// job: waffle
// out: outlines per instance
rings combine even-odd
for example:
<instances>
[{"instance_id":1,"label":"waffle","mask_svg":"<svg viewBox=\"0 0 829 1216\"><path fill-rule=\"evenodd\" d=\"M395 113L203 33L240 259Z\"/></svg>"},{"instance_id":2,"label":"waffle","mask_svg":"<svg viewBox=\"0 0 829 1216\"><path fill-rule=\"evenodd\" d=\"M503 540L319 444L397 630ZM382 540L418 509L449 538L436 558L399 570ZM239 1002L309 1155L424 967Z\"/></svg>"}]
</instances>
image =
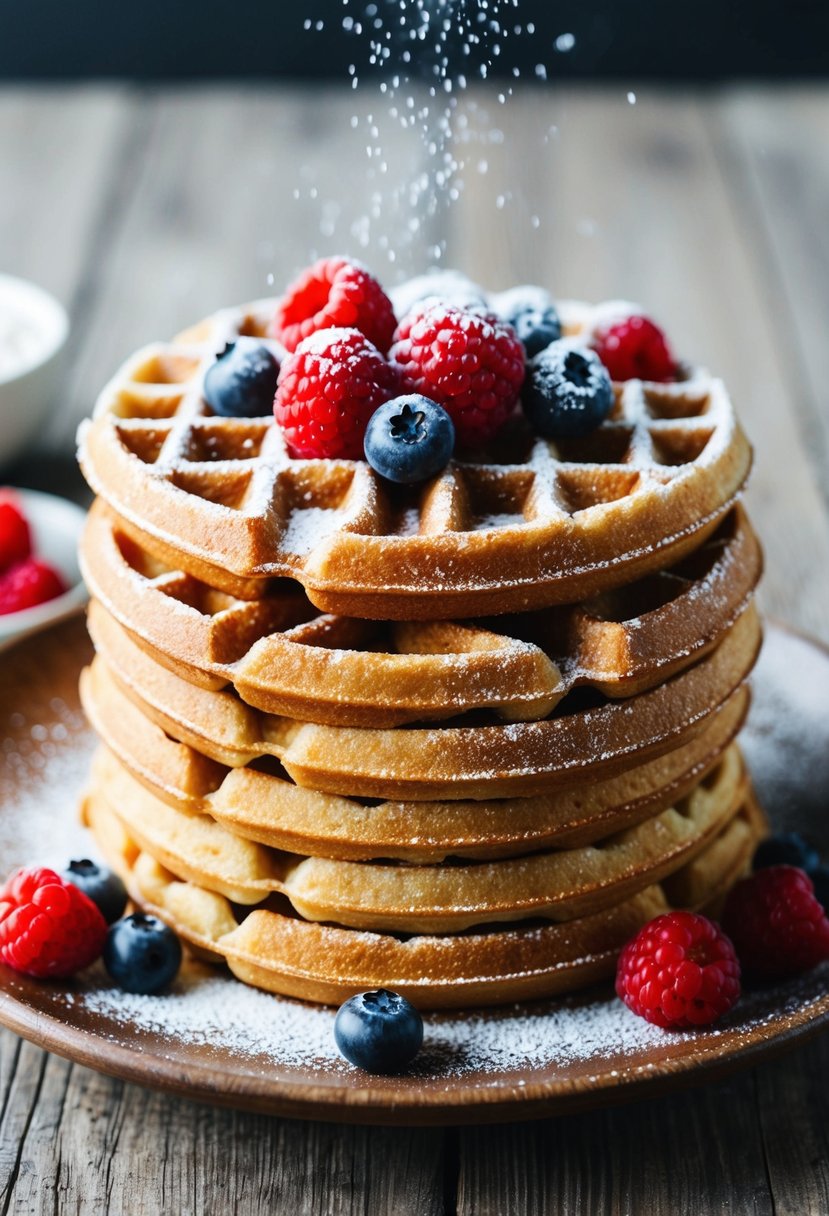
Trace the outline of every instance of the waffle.
<instances>
[{"instance_id":1,"label":"waffle","mask_svg":"<svg viewBox=\"0 0 829 1216\"><path fill-rule=\"evenodd\" d=\"M673 907L690 907L715 912L721 898L749 864L756 844L765 832L765 821L750 794L744 806L705 850L670 877L610 909L564 924L541 922L445 936L418 935L406 938L308 922L296 916L279 896L271 897L266 906L251 910L235 907L224 897L177 878L140 849L104 800L86 802L87 819L108 861L121 873L135 902L160 916L202 957L225 962L239 979L271 992L326 1003L339 1003L357 991L385 986L406 995L421 1009L451 1008L498 1004L560 994L601 980L612 974L620 947L647 921Z\"/></svg>"},{"instance_id":2,"label":"waffle","mask_svg":"<svg viewBox=\"0 0 829 1216\"><path fill-rule=\"evenodd\" d=\"M391 487L361 461L292 460L272 419L230 419L213 416L202 397L202 376L218 352L239 334L263 336L276 304L266 300L245 308L221 311L168 344L149 346L128 360L99 397L93 420L81 426L78 452L87 481L159 559L215 588L249 598L252 581L281 576L298 581L319 610L345 616L412 621L498 614L580 601L673 563L702 543L735 502L750 467L750 450L722 383L701 372L676 384L652 384L634 380L615 386L615 404L607 421L588 437L550 442L533 435L519 419L479 461L455 461L424 487Z\"/></svg>"},{"instance_id":3,"label":"waffle","mask_svg":"<svg viewBox=\"0 0 829 1216\"><path fill-rule=\"evenodd\" d=\"M630 827L668 808L689 793L713 768L743 722L748 704L748 689L741 687L694 740L658 759L607 780L524 799L441 802L385 802L370 804L304 789L276 775L252 768L228 769L169 737L128 699L102 665L83 677L81 688L84 707L95 730L125 768L155 796L188 815L207 815L242 838L288 852L348 860L391 858L416 863L440 861L452 857L486 860L553 847L577 847Z\"/></svg>"},{"instance_id":4,"label":"waffle","mask_svg":"<svg viewBox=\"0 0 829 1216\"><path fill-rule=\"evenodd\" d=\"M234 599L181 572L167 569L129 538L100 501L92 508L82 546L83 571L90 591L155 659L198 686L217 689L232 685L243 701L267 712L325 724L379 728L454 716L484 707L511 721L544 718L572 688L590 686L609 696L632 696L665 680L713 648L746 607L761 573L761 551L744 513L737 507L699 550L668 571L656 573L585 604L481 622L417 622L384 624L319 614L302 594L284 585L258 601Z\"/></svg>"},{"instance_id":5,"label":"waffle","mask_svg":"<svg viewBox=\"0 0 829 1216\"><path fill-rule=\"evenodd\" d=\"M107 752L100 753L94 766L89 798L106 801L139 846L179 877L216 892L241 905L262 904L273 891L284 896L303 919L338 923L347 927L410 933L456 932L479 925L511 922L537 916L563 922L607 908L678 868L717 833L745 801L748 781L738 748L732 744L712 773L675 807L596 844L483 863L405 865L401 863L355 862L285 854L241 838L207 816L186 815L151 795Z\"/></svg>"},{"instance_id":6,"label":"waffle","mask_svg":"<svg viewBox=\"0 0 829 1216\"><path fill-rule=\"evenodd\" d=\"M154 661L110 617L105 634L96 630L94 639L99 653L92 667L106 664L123 689L151 719L176 740L231 768L268 756L276 758L295 784L319 791L368 798L407 798L415 801L522 796L546 792L553 787L605 777L665 753L691 739L744 681L756 660L761 634L755 606L750 604L714 652L659 687L624 701L604 701L538 722L372 730L318 725L267 715L244 704L232 693L197 689Z\"/></svg>"}]
</instances>

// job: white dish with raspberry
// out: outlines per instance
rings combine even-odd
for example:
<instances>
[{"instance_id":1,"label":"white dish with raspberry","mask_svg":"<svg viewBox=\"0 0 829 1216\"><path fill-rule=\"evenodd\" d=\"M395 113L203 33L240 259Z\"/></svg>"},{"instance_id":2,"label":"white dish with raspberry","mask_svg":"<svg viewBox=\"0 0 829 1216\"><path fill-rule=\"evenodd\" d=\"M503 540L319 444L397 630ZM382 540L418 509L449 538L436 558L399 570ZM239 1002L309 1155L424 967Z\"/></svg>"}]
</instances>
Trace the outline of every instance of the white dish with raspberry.
<instances>
[{"instance_id":1,"label":"white dish with raspberry","mask_svg":"<svg viewBox=\"0 0 829 1216\"><path fill-rule=\"evenodd\" d=\"M37 556L55 568L63 578L67 590L60 596L24 610L0 615L0 650L35 632L81 611L89 598L80 573L77 552L78 544L86 513L75 504L57 496L30 490L13 491L31 527L33 550Z\"/></svg>"}]
</instances>

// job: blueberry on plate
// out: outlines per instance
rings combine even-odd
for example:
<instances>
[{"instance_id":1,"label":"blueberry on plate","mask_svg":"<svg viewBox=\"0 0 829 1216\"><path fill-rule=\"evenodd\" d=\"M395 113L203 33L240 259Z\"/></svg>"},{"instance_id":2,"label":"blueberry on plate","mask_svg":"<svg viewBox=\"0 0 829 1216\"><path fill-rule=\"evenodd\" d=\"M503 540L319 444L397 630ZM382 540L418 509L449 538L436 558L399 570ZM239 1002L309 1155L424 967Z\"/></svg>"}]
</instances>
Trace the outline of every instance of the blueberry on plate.
<instances>
[{"instance_id":1,"label":"blueberry on plate","mask_svg":"<svg viewBox=\"0 0 829 1216\"><path fill-rule=\"evenodd\" d=\"M177 974L182 960L182 949L176 934L156 916L136 913L116 923L110 928L103 948L103 962L110 976L125 991L138 994L154 994L164 988Z\"/></svg>"},{"instance_id":2,"label":"blueberry on plate","mask_svg":"<svg viewBox=\"0 0 829 1216\"><path fill-rule=\"evenodd\" d=\"M492 304L497 315L513 326L519 339L524 346L527 358L532 358L553 342L561 338L561 324L553 299L545 289L537 286L527 285L512 288L492 297Z\"/></svg>"},{"instance_id":3,"label":"blueberry on plate","mask_svg":"<svg viewBox=\"0 0 829 1216\"><path fill-rule=\"evenodd\" d=\"M346 1001L339 1009L334 1024L334 1036L337 1047L349 1062L371 1073L388 1074L400 1072L413 1060L422 1045L423 1035L423 1024L421 1016L411 1003L399 994L383 989L358 994Z\"/></svg>"},{"instance_id":4,"label":"blueberry on plate","mask_svg":"<svg viewBox=\"0 0 829 1216\"><path fill-rule=\"evenodd\" d=\"M811 874L821 863L816 849L799 833L793 831L773 835L761 842L754 854L753 865L754 870L782 864L798 867Z\"/></svg>"},{"instance_id":5,"label":"blueberry on plate","mask_svg":"<svg viewBox=\"0 0 829 1216\"><path fill-rule=\"evenodd\" d=\"M203 390L205 400L215 414L230 417L264 417L271 413L276 392L279 364L273 353L264 343L249 337L239 337L235 342L229 343L205 374Z\"/></svg>"},{"instance_id":6,"label":"blueberry on plate","mask_svg":"<svg viewBox=\"0 0 829 1216\"><path fill-rule=\"evenodd\" d=\"M62 877L82 891L98 908L108 924L112 924L122 916L126 907L128 897L126 889L120 877L111 870L88 859L71 860L69 865L62 873Z\"/></svg>"},{"instance_id":7,"label":"blueberry on plate","mask_svg":"<svg viewBox=\"0 0 829 1216\"><path fill-rule=\"evenodd\" d=\"M530 361L522 394L524 412L537 432L546 438L580 437L597 428L609 414L613 404L613 394L610 378L602 362L592 350L574 345L569 340L560 340L548 346Z\"/></svg>"},{"instance_id":8,"label":"blueberry on plate","mask_svg":"<svg viewBox=\"0 0 829 1216\"><path fill-rule=\"evenodd\" d=\"M814 886L815 896L822 905L826 913L829 914L829 866L825 865L819 865L810 871L810 877Z\"/></svg>"},{"instance_id":9,"label":"blueberry on plate","mask_svg":"<svg viewBox=\"0 0 829 1216\"><path fill-rule=\"evenodd\" d=\"M426 397L417 393L398 397L380 406L370 418L364 440L365 458L374 470L390 481L407 484L423 480L435 474L445 467L451 456L455 441L455 429L451 418L443 407Z\"/></svg>"}]
</instances>

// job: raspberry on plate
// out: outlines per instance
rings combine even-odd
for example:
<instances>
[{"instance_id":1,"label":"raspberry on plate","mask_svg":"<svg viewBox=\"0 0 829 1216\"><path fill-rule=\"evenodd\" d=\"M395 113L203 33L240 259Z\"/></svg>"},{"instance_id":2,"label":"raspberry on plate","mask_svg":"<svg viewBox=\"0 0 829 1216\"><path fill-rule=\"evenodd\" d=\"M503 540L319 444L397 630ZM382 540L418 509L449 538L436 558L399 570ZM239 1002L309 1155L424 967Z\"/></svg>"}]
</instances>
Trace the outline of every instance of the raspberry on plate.
<instances>
[{"instance_id":1,"label":"raspberry on plate","mask_svg":"<svg viewBox=\"0 0 829 1216\"><path fill-rule=\"evenodd\" d=\"M284 361L280 370L274 407L275 419L283 429L291 456L299 458L322 458L359 459L363 454L363 441L369 419L378 407L397 394L399 383L397 372L358 329L330 328L311 335Z\"/></svg>"},{"instance_id":2,"label":"raspberry on plate","mask_svg":"<svg viewBox=\"0 0 829 1216\"><path fill-rule=\"evenodd\" d=\"M360 264L343 257L330 257L318 261L291 284L277 306L271 329L272 335L280 341L288 351L294 351L301 341L317 331L329 328L354 328L362 333L384 354L391 344L396 322L391 302L376 279Z\"/></svg>"},{"instance_id":3,"label":"raspberry on plate","mask_svg":"<svg viewBox=\"0 0 829 1216\"><path fill-rule=\"evenodd\" d=\"M685 911L675 911L660 916L645 925L625 947L617 962L616 993L634 1013L663 1028L682 1029L710 1024L733 1007L740 994L740 966L732 943L716 924L702 915Z\"/></svg>"},{"instance_id":4,"label":"raspberry on plate","mask_svg":"<svg viewBox=\"0 0 829 1216\"><path fill-rule=\"evenodd\" d=\"M515 409L525 374L525 351L512 327L494 316L438 304L411 312L398 326L388 358L400 369L404 391L421 394L443 406L454 422L459 445L469 448L485 443L494 437Z\"/></svg>"},{"instance_id":5,"label":"raspberry on plate","mask_svg":"<svg viewBox=\"0 0 829 1216\"><path fill-rule=\"evenodd\" d=\"M3 491L0 495L0 570L5 570L10 566L26 559L31 554L31 537L29 525L13 495Z\"/></svg>"},{"instance_id":6,"label":"raspberry on plate","mask_svg":"<svg viewBox=\"0 0 829 1216\"><path fill-rule=\"evenodd\" d=\"M108 928L103 916L94 903L74 885L61 879L57 873L47 868L20 869L9 878L0 890L0 959L14 970L37 977L66 977L87 966L101 954Z\"/></svg>"},{"instance_id":7,"label":"raspberry on plate","mask_svg":"<svg viewBox=\"0 0 829 1216\"><path fill-rule=\"evenodd\" d=\"M64 581L55 569L43 561L30 557L8 568L0 577L0 616L34 607L62 595L67 590Z\"/></svg>"},{"instance_id":8,"label":"raspberry on plate","mask_svg":"<svg viewBox=\"0 0 829 1216\"><path fill-rule=\"evenodd\" d=\"M668 382L676 379L677 365L663 332L648 318L642 315L632 314L611 320L605 324L599 322L593 332L591 343L614 381L624 381L636 378L653 382Z\"/></svg>"},{"instance_id":9,"label":"raspberry on plate","mask_svg":"<svg viewBox=\"0 0 829 1216\"><path fill-rule=\"evenodd\" d=\"M789 865L777 865L761 869L737 884L730 893L722 917L723 926L732 938L745 972L762 979L779 979L806 971L829 958L829 919L815 894L812 881L804 871Z\"/></svg>"}]
</instances>

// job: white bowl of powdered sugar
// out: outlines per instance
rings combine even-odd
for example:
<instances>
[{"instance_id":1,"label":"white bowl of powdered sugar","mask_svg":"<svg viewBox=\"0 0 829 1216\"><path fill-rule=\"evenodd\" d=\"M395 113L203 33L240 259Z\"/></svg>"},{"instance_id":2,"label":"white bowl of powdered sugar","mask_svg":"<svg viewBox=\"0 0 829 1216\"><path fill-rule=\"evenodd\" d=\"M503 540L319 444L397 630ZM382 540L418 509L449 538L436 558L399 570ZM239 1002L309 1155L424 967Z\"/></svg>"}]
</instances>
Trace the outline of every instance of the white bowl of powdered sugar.
<instances>
[{"instance_id":1,"label":"white bowl of powdered sugar","mask_svg":"<svg viewBox=\"0 0 829 1216\"><path fill-rule=\"evenodd\" d=\"M47 411L54 406L58 391L62 354L69 328L67 315L61 305L48 293L31 283L6 275L0 275L0 465L7 462L22 449L38 429Z\"/></svg>"}]
</instances>

